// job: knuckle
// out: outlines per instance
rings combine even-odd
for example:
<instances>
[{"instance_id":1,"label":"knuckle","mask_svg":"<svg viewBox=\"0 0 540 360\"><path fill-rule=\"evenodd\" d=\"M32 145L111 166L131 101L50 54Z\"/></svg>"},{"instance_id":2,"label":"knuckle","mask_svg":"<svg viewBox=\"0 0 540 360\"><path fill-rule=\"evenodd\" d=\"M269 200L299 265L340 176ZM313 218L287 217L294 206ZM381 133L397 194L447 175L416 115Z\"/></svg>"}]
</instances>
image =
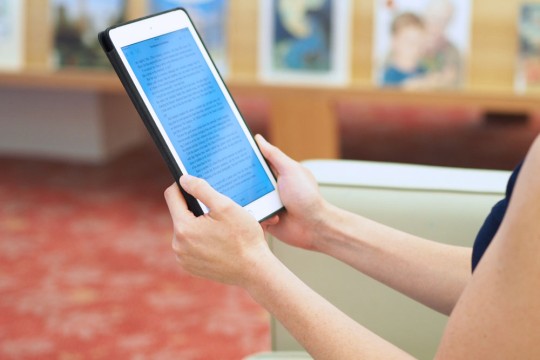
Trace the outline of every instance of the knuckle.
<instances>
[{"instance_id":1,"label":"knuckle","mask_svg":"<svg viewBox=\"0 0 540 360\"><path fill-rule=\"evenodd\" d=\"M175 240L173 240L172 245L173 252L178 262L184 263L188 254L188 253L185 248L185 246L179 242Z\"/></svg>"},{"instance_id":2,"label":"knuckle","mask_svg":"<svg viewBox=\"0 0 540 360\"><path fill-rule=\"evenodd\" d=\"M163 193L163 194L165 197L166 198L171 195L173 194L176 183L173 183L173 184L167 187Z\"/></svg>"},{"instance_id":3,"label":"knuckle","mask_svg":"<svg viewBox=\"0 0 540 360\"><path fill-rule=\"evenodd\" d=\"M166 199L171 195L173 188L172 190L172 185L168 187L164 190L164 196Z\"/></svg>"},{"instance_id":4,"label":"knuckle","mask_svg":"<svg viewBox=\"0 0 540 360\"><path fill-rule=\"evenodd\" d=\"M178 254L181 250L180 243L176 237L175 235L172 240L171 245L173 251Z\"/></svg>"},{"instance_id":5,"label":"knuckle","mask_svg":"<svg viewBox=\"0 0 540 360\"><path fill-rule=\"evenodd\" d=\"M187 236L187 230L186 228L181 226L175 225L174 228L174 237L175 241L178 241L186 238Z\"/></svg>"},{"instance_id":6,"label":"knuckle","mask_svg":"<svg viewBox=\"0 0 540 360\"><path fill-rule=\"evenodd\" d=\"M236 208L236 204L231 201L228 201L228 199L223 199L223 201L221 201L218 203L217 210L221 212L231 212L235 210Z\"/></svg>"},{"instance_id":7,"label":"knuckle","mask_svg":"<svg viewBox=\"0 0 540 360\"><path fill-rule=\"evenodd\" d=\"M205 186L206 181L200 178L196 178L193 182L192 185L193 189L197 190L201 190L201 188Z\"/></svg>"}]
</instances>

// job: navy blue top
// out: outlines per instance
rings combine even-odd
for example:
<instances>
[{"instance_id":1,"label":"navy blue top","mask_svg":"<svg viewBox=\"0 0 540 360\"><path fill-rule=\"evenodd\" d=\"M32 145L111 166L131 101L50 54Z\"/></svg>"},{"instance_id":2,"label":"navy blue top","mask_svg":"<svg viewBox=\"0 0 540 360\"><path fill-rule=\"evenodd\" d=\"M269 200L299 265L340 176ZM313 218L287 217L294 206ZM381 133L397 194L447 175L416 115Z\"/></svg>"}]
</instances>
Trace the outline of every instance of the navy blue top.
<instances>
[{"instance_id":1,"label":"navy blue top","mask_svg":"<svg viewBox=\"0 0 540 360\"><path fill-rule=\"evenodd\" d=\"M508 182L506 192L505 198L497 203L493 208L480 229L475 241L473 248L472 259L472 270L474 270L494 237L502 221L507 209L508 204L510 200L517 177L521 168L522 164L519 164L513 172Z\"/></svg>"}]
</instances>

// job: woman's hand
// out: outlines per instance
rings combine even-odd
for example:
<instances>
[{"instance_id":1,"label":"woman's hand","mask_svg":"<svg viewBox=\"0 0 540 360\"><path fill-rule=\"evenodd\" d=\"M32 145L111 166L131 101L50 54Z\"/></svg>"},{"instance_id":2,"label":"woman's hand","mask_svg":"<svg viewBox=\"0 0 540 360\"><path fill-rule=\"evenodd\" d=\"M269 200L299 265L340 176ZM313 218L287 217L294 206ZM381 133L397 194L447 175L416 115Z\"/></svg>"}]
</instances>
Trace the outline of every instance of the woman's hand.
<instances>
[{"instance_id":1,"label":"woman's hand","mask_svg":"<svg viewBox=\"0 0 540 360\"><path fill-rule=\"evenodd\" d=\"M315 178L308 170L286 155L276 147L270 144L261 135L256 135L256 140L262 153L269 163L277 177L278 189L281 199L287 211L279 214L279 220L274 217L262 224L266 230L279 239L291 245L306 249L313 249L317 236L318 229L324 222L325 217L324 213L327 206L319 191Z\"/></svg>"},{"instance_id":2,"label":"woman's hand","mask_svg":"<svg viewBox=\"0 0 540 360\"><path fill-rule=\"evenodd\" d=\"M255 267L261 258L271 255L260 224L248 213L230 199L214 190L206 181L185 174L180 180L182 188L206 205L211 210L207 214L197 217L188 209L187 205L176 184L171 185L165 192L165 197L174 225L174 234L172 246L179 262L184 269L194 275L229 284L244 286L254 272Z\"/></svg>"}]
</instances>

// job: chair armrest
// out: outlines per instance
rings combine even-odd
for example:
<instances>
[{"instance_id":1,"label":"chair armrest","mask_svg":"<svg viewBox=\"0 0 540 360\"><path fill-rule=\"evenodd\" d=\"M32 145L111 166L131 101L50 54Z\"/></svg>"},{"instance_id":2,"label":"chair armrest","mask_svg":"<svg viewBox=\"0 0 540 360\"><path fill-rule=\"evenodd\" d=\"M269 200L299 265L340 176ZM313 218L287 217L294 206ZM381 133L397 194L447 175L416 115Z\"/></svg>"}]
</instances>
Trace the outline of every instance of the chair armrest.
<instances>
[{"instance_id":1,"label":"chair armrest","mask_svg":"<svg viewBox=\"0 0 540 360\"><path fill-rule=\"evenodd\" d=\"M501 194L505 188L510 172L497 170L472 169L432 166L346 160L309 160L302 163L314 174L320 186L357 186L378 188L401 189L431 191L450 191L473 192Z\"/></svg>"}]
</instances>

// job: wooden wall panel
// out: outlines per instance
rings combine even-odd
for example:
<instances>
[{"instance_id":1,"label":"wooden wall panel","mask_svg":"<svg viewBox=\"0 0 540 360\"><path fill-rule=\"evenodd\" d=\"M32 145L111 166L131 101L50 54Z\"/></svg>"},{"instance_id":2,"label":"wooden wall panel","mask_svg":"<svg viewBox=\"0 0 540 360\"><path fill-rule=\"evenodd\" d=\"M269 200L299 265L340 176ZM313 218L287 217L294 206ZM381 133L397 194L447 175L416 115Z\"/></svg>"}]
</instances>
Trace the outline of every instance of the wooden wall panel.
<instances>
[{"instance_id":1,"label":"wooden wall panel","mask_svg":"<svg viewBox=\"0 0 540 360\"><path fill-rule=\"evenodd\" d=\"M468 85L473 88L501 88L512 89L517 55L517 25L519 1L513 0L495 2L484 0L474 1L471 28L471 35L468 77Z\"/></svg>"},{"instance_id":2,"label":"wooden wall panel","mask_svg":"<svg viewBox=\"0 0 540 360\"><path fill-rule=\"evenodd\" d=\"M25 42L25 68L32 70L42 70L47 69L50 62L52 49L52 24L51 13L48 0L26 0L25 3L26 10L25 15L25 32L24 36Z\"/></svg>"},{"instance_id":3,"label":"wooden wall panel","mask_svg":"<svg viewBox=\"0 0 540 360\"><path fill-rule=\"evenodd\" d=\"M352 83L363 85L372 84L372 64L373 30L374 22L373 18L374 8L374 1L352 0L353 4L352 31L351 40L352 44L351 48L352 70Z\"/></svg>"},{"instance_id":4,"label":"wooden wall panel","mask_svg":"<svg viewBox=\"0 0 540 360\"><path fill-rule=\"evenodd\" d=\"M256 77L257 71L258 47L258 20L259 16L258 5L258 0L229 0L230 4L228 24L228 44L230 73L232 77L243 79L252 79Z\"/></svg>"}]
</instances>

